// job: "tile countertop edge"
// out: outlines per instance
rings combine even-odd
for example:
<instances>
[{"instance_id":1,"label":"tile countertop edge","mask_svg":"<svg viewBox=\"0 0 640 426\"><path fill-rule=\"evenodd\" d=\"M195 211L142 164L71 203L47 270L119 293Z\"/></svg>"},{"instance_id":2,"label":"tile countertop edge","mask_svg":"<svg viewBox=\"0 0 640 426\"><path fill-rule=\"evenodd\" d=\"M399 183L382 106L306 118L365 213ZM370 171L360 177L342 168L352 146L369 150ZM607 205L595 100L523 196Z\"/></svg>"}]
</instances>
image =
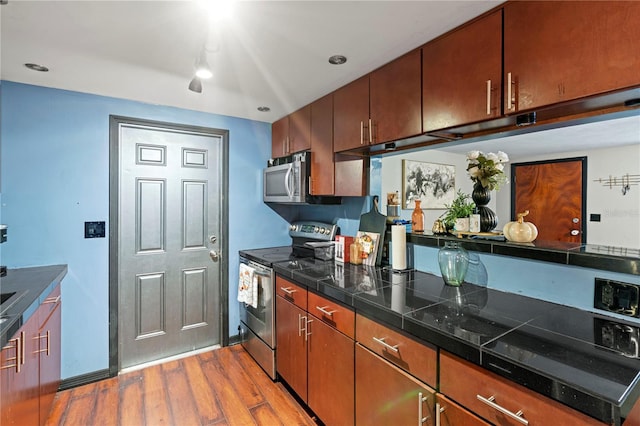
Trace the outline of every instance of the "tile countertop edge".
<instances>
[{"instance_id":1,"label":"tile countertop edge","mask_svg":"<svg viewBox=\"0 0 640 426\"><path fill-rule=\"evenodd\" d=\"M3 316L9 318L0 325L0 348L5 346L7 342L15 333L35 312L41 303L62 280L67 275L68 267L66 264L10 269L7 270L7 275L0 280L0 285L3 292L22 291L27 291L24 295L3 313Z\"/></svg>"},{"instance_id":2,"label":"tile countertop edge","mask_svg":"<svg viewBox=\"0 0 640 426\"><path fill-rule=\"evenodd\" d=\"M628 388L624 400L616 402L603 399L587 393L583 390L561 381L541 374L521 364L517 364L512 361L500 358L503 367L526 372L527 379L523 379L527 383L522 383L497 368L487 368L489 358L495 360L497 357L484 353L481 347L474 347L468 343L461 342L453 336L448 337L441 331L424 329L418 324L403 318L401 330L421 341L430 344L435 344L451 353L501 376L510 381L524 386L540 394L604 422L615 422L614 417L632 408L635 402L640 396L640 385L637 381ZM355 311L392 328L397 327L384 321L386 309L382 307L377 307L370 303L364 311L356 293L352 298L351 306ZM284 267L274 264L276 274L305 286L310 290L333 299L331 295L322 291L323 286L308 286L296 278ZM561 386L566 393L562 399L555 398L550 389L550 382L556 383L555 387ZM533 377L540 386L530 385Z\"/></svg>"}]
</instances>

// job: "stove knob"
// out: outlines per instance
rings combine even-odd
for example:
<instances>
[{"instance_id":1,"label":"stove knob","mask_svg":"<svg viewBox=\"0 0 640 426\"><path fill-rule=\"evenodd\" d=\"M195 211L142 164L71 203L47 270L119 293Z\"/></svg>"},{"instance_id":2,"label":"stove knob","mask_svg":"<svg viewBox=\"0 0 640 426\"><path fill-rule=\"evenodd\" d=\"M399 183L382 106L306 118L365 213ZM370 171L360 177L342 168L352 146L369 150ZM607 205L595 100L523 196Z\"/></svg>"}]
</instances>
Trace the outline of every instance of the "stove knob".
<instances>
[{"instance_id":1,"label":"stove knob","mask_svg":"<svg viewBox=\"0 0 640 426\"><path fill-rule=\"evenodd\" d=\"M328 229L324 228L322 228L321 233L327 235L328 233Z\"/></svg>"},{"instance_id":2,"label":"stove knob","mask_svg":"<svg viewBox=\"0 0 640 426\"><path fill-rule=\"evenodd\" d=\"M316 233L320 232L320 228L317 226L315 227L314 228L314 232Z\"/></svg>"}]
</instances>

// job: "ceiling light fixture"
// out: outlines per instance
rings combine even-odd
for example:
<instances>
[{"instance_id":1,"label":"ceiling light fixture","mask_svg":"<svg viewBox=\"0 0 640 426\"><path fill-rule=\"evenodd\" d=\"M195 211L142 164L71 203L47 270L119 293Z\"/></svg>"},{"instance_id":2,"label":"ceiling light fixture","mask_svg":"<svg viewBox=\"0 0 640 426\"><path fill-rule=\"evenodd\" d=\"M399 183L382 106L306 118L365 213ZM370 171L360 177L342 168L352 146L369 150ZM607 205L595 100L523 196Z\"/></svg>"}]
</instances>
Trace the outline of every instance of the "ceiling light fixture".
<instances>
[{"instance_id":1,"label":"ceiling light fixture","mask_svg":"<svg viewBox=\"0 0 640 426\"><path fill-rule=\"evenodd\" d=\"M194 76L190 83L188 87L191 91L198 93L202 93L202 83L199 77L195 76Z\"/></svg>"},{"instance_id":2,"label":"ceiling light fixture","mask_svg":"<svg viewBox=\"0 0 640 426\"><path fill-rule=\"evenodd\" d=\"M203 79L207 79L211 78L213 74L209 65L206 58L206 52L204 48L201 54L196 65L196 70L195 74L198 78Z\"/></svg>"},{"instance_id":3,"label":"ceiling light fixture","mask_svg":"<svg viewBox=\"0 0 640 426\"><path fill-rule=\"evenodd\" d=\"M258 111L263 112L268 112L270 111L270 107L266 106L259 106L257 109Z\"/></svg>"},{"instance_id":4,"label":"ceiling light fixture","mask_svg":"<svg viewBox=\"0 0 640 426\"><path fill-rule=\"evenodd\" d=\"M334 55L330 57L329 56L328 62L334 65L339 65L343 64L347 62L347 58L343 55Z\"/></svg>"},{"instance_id":5,"label":"ceiling light fixture","mask_svg":"<svg viewBox=\"0 0 640 426\"><path fill-rule=\"evenodd\" d=\"M41 72L48 72L49 70L48 68L42 65L37 64L33 63L25 63L24 66L31 70Z\"/></svg>"}]
</instances>

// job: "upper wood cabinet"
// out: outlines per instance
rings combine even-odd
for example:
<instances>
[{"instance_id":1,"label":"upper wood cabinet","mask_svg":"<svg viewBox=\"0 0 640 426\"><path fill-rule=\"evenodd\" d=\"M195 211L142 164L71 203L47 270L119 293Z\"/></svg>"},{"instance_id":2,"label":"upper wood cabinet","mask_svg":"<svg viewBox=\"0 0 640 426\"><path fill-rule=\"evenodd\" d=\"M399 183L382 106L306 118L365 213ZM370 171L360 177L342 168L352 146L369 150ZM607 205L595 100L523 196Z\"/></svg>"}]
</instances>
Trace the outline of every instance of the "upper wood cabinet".
<instances>
[{"instance_id":1,"label":"upper wood cabinet","mask_svg":"<svg viewBox=\"0 0 640 426\"><path fill-rule=\"evenodd\" d=\"M358 148L369 144L368 128L369 122L369 74L350 83L334 92L333 128L334 132L334 151L337 152Z\"/></svg>"},{"instance_id":2,"label":"upper wood cabinet","mask_svg":"<svg viewBox=\"0 0 640 426\"><path fill-rule=\"evenodd\" d=\"M333 95L329 94L311 104L311 133L310 137L311 141L311 178L310 191L311 195L334 195L334 180L335 175L334 166L333 137Z\"/></svg>"},{"instance_id":3,"label":"upper wood cabinet","mask_svg":"<svg viewBox=\"0 0 640 426\"><path fill-rule=\"evenodd\" d=\"M502 86L501 82L502 68L502 10L497 10L489 15L462 27L422 47L422 91L423 131L427 132L469 124L501 116Z\"/></svg>"},{"instance_id":4,"label":"upper wood cabinet","mask_svg":"<svg viewBox=\"0 0 640 426\"><path fill-rule=\"evenodd\" d=\"M422 132L421 97L421 50L415 50L389 63L367 75L339 89L334 92L334 151L339 152L387 142L417 135Z\"/></svg>"},{"instance_id":5,"label":"upper wood cabinet","mask_svg":"<svg viewBox=\"0 0 640 426\"><path fill-rule=\"evenodd\" d=\"M640 37L640 1L583 1L579 2L515 1L506 3L504 7L504 72L505 114L515 113L557 103L640 85L640 51L638 44Z\"/></svg>"},{"instance_id":6,"label":"upper wood cabinet","mask_svg":"<svg viewBox=\"0 0 640 426\"><path fill-rule=\"evenodd\" d=\"M274 158L285 156L287 151L287 146L289 139L289 116L286 116L272 123L272 152L271 157Z\"/></svg>"},{"instance_id":7,"label":"upper wood cabinet","mask_svg":"<svg viewBox=\"0 0 640 426\"><path fill-rule=\"evenodd\" d=\"M285 117L278 120L272 124L272 158L276 158L286 156L293 153L310 149L311 143L311 106L307 105Z\"/></svg>"},{"instance_id":8,"label":"upper wood cabinet","mask_svg":"<svg viewBox=\"0 0 640 426\"><path fill-rule=\"evenodd\" d=\"M417 49L395 60L376 70L370 74L370 114L372 127L369 131L371 144L378 144L422 134L422 115L421 86L422 79L421 68L421 51Z\"/></svg>"}]
</instances>

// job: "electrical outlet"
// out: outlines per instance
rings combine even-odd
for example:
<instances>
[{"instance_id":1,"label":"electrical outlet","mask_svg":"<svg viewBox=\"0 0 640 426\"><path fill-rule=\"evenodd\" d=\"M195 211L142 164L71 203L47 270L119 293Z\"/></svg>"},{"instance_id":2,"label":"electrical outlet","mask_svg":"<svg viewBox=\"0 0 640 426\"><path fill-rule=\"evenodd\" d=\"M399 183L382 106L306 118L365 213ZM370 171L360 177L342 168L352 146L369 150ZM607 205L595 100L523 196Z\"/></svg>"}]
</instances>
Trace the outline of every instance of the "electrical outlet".
<instances>
[{"instance_id":1,"label":"electrical outlet","mask_svg":"<svg viewBox=\"0 0 640 426\"><path fill-rule=\"evenodd\" d=\"M594 306L595 308L633 317L640 317L640 286L633 284L599 278L595 278Z\"/></svg>"},{"instance_id":2,"label":"electrical outlet","mask_svg":"<svg viewBox=\"0 0 640 426\"><path fill-rule=\"evenodd\" d=\"M594 318L594 329L595 343L599 345L612 349L628 357L638 359L640 358L640 328L627 324L623 324L598 318Z\"/></svg>"}]
</instances>

